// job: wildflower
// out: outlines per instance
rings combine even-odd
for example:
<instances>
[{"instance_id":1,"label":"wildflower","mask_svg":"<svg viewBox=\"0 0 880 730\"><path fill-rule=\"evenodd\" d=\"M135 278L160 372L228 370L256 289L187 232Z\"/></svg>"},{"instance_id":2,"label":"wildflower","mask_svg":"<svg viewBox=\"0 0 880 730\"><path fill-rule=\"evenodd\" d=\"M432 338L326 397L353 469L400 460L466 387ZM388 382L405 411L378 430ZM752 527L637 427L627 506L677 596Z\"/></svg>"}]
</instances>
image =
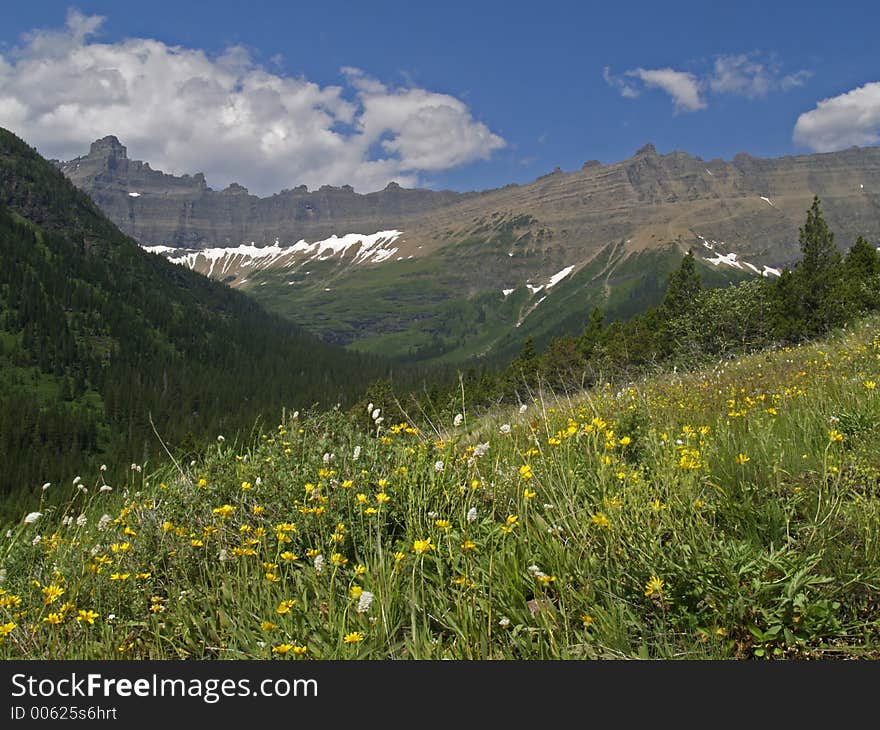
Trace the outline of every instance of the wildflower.
<instances>
[{"instance_id":1,"label":"wildflower","mask_svg":"<svg viewBox=\"0 0 880 730\"><path fill-rule=\"evenodd\" d=\"M303 645L294 645L291 650L295 655L304 655L307 651L307 647Z\"/></svg>"},{"instance_id":2,"label":"wildflower","mask_svg":"<svg viewBox=\"0 0 880 730\"><path fill-rule=\"evenodd\" d=\"M99 488L99 492L104 493L110 492L114 490L113 489L110 485L104 484Z\"/></svg>"},{"instance_id":3,"label":"wildflower","mask_svg":"<svg viewBox=\"0 0 880 730\"><path fill-rule=\"evenodd\" d=\"M196 538L195 539L191 539L191 546L194 547L203 547L204 545L204 541L200 539Z\"/></svg>"},{"instance_id":4,"label":"wildflower","mask_svg":"<svg viewBox=\"0 0 880 730\"><path fill-rule=\"evenodd\" d=\"M316 573L321 573L323 568L324 558L322 554L318 554L314 559L314 568Z\"/></svg>"},{"instance_id":5,"label":"wildflower","mask_svg":"<svg viewBox=\"0 0 880 730\"><path fill-rule=\"evenodd\" d=\"M41 488L43 492L47 491L51 486L51 482L47 482L43 484Z\"/></svg>"},{"instance_id":6,"label":"wildflower","mask_svg":"<svg viewBox=\"0 0 880 730\"><path fill-rule=\"evenodd\" d=\"M632 441L630 437L629 436L625 436L621 438L619 442L621 446L628 446Z\"/></svg>"},{"instance_id":7,"label":"wildflower","mask_svg":"<svg viewBox=\"0 0 880 730\"><path fill-rule=\"evenodd\" d=\"M499 620L499 624L502 628L506 628L510 625L511 621L508 617L503 617Z\"/></svg>"},{"instance_id":8,"label":"wildflower","mask_svg":"<svg viewBox=\"0 0 880 730\"><path fill-rule=\"evenodd\" d=\"M392 556L396 562L400 562L404 560L406 556L405 553L401 552L402 551L398 551L392 554L394 555Z\"/></svg>"},{"instance_id":9,"label":"wildflower","mask_svg":"<svg viewBox=\"0 0 880 730\"><path fill-rule=\"evenodd\" d=\"M466 521L469 523L473 523L477 518L477 511L476 507L471 507L468 511L466 515Z\"/></svg>"},{"instance_id":10,"label":"wildflower","mask_svg":"<svg viewBox=\"0 0 880 730\"><path fill-rule=\"evenodd\" d=\"M586 628L593 624L595 620L593 616L587 613L583 613L580 617L584 627Z\"/></svg>"},{"instance_id":11,"label":"wildflower","mask_svg":"<svg viewBox=\"0 0 880 730\"><path fill-rule=\"evenodd\" d=\"M252 482L247 481L243 481L241 484L241 489L244 491L248 491L252 490L253 486Z\"/></svg>"},{"instance_id":12,"label":"wildflower","mask_svg":"<svg viewBox=\"0 0 880 730\"><path fill-rule=\"evenodd\" d=\"M41 591L43 595L44 604L48 605L54 602L64 593L64 589L57 585L52 584L42 588Z\"/></svg>"},{"instance_id":13,"label":"wildflower","mask_svg":"<svg viewBox=\"0 0 880 730\"><path fill-rule=\"evenodd\" d=\"M348 563L348 559L339 553L332 553L330 560L331 564L338 567L343 567Z\"/></svg>"},{"instance_id":14,"label":"wildflower","mask_svg":"<svg viewBox=\"0 0 880 730\"><path fill-rule=\"evenodd\" d=\"M468 539L466 539L461 545L462 550L466 551L470 551L475 550L476 546L474 542Z\"/></svg>"},{"instance_id":15,"label":"wildflower","mask_svg":"<svg viewBox=\"0 0 880 730\"><path fill-rule=\"evenodd\" d=\"M432 542L430 538L423 540L415 540L413 546L413 551L418 554L424 554L430 551L435 549L435 545Z\"/></svg>"},{"instance_id":16,"label":"wildflower","mask_svg":"<svg viewBox=\"0 0 880 730\"><path fill-rule=\"evenodd\" d=\"M358 613L364 613L368 612L372 603L374 596L373 592L366 591L362 591L358 599L357 610Z\"/></svg>"},{"instance_id":17,"label":"wildflower","mask_svg":"<svg viewBox=\"0 0 880 730\"><path fill-rule=\"evenodd\" d=\"M383 492L376 493L376 501L381 504L388 502L391 498L387 493Z\"/></svg>"},{"instance_id":18,"label":"wildflower","mask_svg":"<svg viewBox=\"0 0 880 730\"><path fill-rule=\"evenodd\" d=\"M534 492L536 491L530 490L526 487L523 492L523 497L527 500L533 499L536 495L538 493Z\"/></svg>"},{"instance_id":19,"label":"wildflower","mask_svg":"<svg viewBox=\"0 0 880 730\"><path fill-rule=\"evenodd\" d=\"M63 613L59 612L54 612L49 614L42 620L45 622L54 625L62 624L64 617Z\"/></svg>"},{"instance_id":20,"label":"wildflower","mask_svg":"<svg viewBox=\"0 0 880 730\"><path fill-rule=\"evenodd\" d=\"M829 431L829 440L832 442L840 442L844 440L844 435L840 432L834 429Z\"/></svg>"},{"instance_id":21,"label":"wildflower","mask_svg":"<svg viewBox=\"0 0 880 730\"><path fill-rule=\"evenodd\" d=\"M451 528L451 524L449 520L443 519L439 519L435 521L434 525L442 530L447 531Z\"/></svg>"},{"instance_id":22,"label":"wildflower","mask_svg":"<svg viewBox=\"0 0 880 730\"><path fill-rule=\"evenodd\" d=\"M353 455L352 458L355 462L356 461L358 460L361 453L361 447L360 445L356 445L353 451Z\"/></svg>"},{"instance_id":23,"label":"wildflower","mask_svg":"<svg viewBox=\"0 0 880 730\"><path fill-rule=\"evenodd\" d=\"M9 635L17 626L16 622L11 621L0 625L0 639L1 639Z\"/></svg>"},{"instance_id":24,"label":"wildflower","mask_svg":"<svg viewBox=\"0 0 880 730\"><path fill-rule=\"evenodd\" d=\"M474 447L473 456L478 459L483 457L488 452L489 446L489 441L484 443L479 443Z\"/></svg>"},{"instance_id":25,"label":"wildflower","mask_svg":"<svg viewBox=\"0 0 880 730\"><path fill-rule=\"evenodd\" d=\"M521 478L525 480L529 480L533 478L533 472L531 466L527 464L520 466L519 473Z\"/></svg>"},{"instance_id":26,"label":"wildflower","mask_svg":"<svg viewBox=\"0 0 880 730\"><path fill-rule=\"evenodd\" d=\"M76 617L76 622L84 622L90 625L94 624L95 619L99 617L99 613L89 610L79 610Z\"/></svg>"},{"instance_id":27,"label":"wildflower","mask_svg":"<svg viewBox=\"0 0 880 730\"><path fill-rule=\"evenodd\" d=\"M863 384L866 389L872 390L876 388L876 382L872 380L866 380Z\"/></svg>"},{"instance_id":28,"label":"wildflower","mask_svg":"<svg viewBox=\"0 0 880 730\"><path fill-rule=\"evenodd\" d=\"M607 530L611 530L611 523L607 517L604 512L596 512L590 519L594 525L598 525L599 527L603 527Z\"/></svg>"},{"instance_id":29,"label":"wildflower","mask_svg":"<svg viewBox=\"0 0 880 730\"><path fill-rule=\"evenodd\" d=\"M659 578L655 575L651 575L645 586L644 596L662 598L665 584L665 581Z\"/></svg>"},{"instance_id":30,"label":"wildflower","mask_svg":"<svg viewBox=\"0 0 880 730\"><path fill-rule=\"evenodd\" d=\"M440 473L444 471L444 462L441 460L437 460L434 465L434 469L435 473Z\"/></svg>"},{"instance_id":31,"label":"wildflower","mask_svg":"<svg viewBox=\"0 0 880 730\"><path fill-rule=\"evenodd\" d=\"M501 435L507 435L511 433L511 428L510 424L504 424L500 427L499 431Z\"/></svg>"},{"instance_id":32,"label":"wildflower","mask_svg":"<svg viewBox=\"0 0 880 730\"><path fill-rule=\"evenodd\" d=\"M222 518L226 518L232 515L235 510L234 506L227 504L225 504L220 507L212 509L212 513L221 517Z\"/></svg>"},{"instance_id":33,"label":"wildflower","mask_svg":"<svg viewBox=\"0 0 880 730\"><path fill-rule=\"evenodd\" d=\"M262 621L260 625L261 630L266 631L271 631L277 629L278 625L272 622L268 621Z\"/></svg>"},{"instance_id":34,"label":"wildflower","mask_svg":"<svg viewBox=\"0 0 880 730\"><path fill-rule=\"evenodd\" d=\"M371 415L372 420L376 422L379 417L381 412L381 408L378 408L374 409Z\"/></svg>"},{"instance_id":35,"label":"wildflower","mask_svg":"<svg viewBox=\"0 0 880 730\"><path fill-rule=\"evenodd\" d=\"M25 516L24 520L25 524L30 524L34 523L42 516L42 512L31 512Z\"/></svg>"},{"instance_id":36,"label":"wildflower","mask_svg":"<svg viewBox=\"0 0 880 730\"><path fill-rule=\"evenodd\" d=\"M207 479L204 477L200 477L198 481L198 486L203 488L207 486Z\"/></svg>"},{"instance_id":37,"label":"wildflower","mask_svg":"<svg viewBox=\"0 0 880 730\"><path fill-rule=\"evenodd\" d=\"M276 613L280 615L284 615L288 614L296 603L296 599L289 599L281 602L276 609Z\"/></svg>"},{"instance_id":38,"label":"wildflower","mask_svg":"<svg viewBox=\"0 0 880 730\"><path fill-rule=\"evenodd\" d=\"M343 638L344 643L349 644L355 644L364 641L365 637L363 633L357 631L346 634Z\"/></svg>"},{"instance_id":39,"label":"wildflower","mask_svg":"<svg viewBox=\"0 0 880 730\"><path fill-rule=\"evenodd\" d=\"M527 409L527 405L523 404L524 405L521 405L519 409L519 413L521 414L525 413Z\"/></svg>"},{"instance_id":40,"label":"wildflower","mask_svg":"<svg viewBox=\"0 0 880 730\"><path fill-rule=\"evenodd\" d=\"M294 561L298 559L298 556L294 553L290 551L285 551L280 554L280 558L287 561Z\"/></svg>"},{"instance_id":41,"label":"wildflower","mask_svg":"<svg viewBox=\"0 0 880 730\"><path fill-rule=\"evenodd\" d=\"M661 502L660 498L656 498L649 503L653 511L658 512L662 511L667 509L667 506Z\"/></svg>"},{"instance_id":42,"label":"wildflower","mask_svg":"<svg viewBox=\"0 0 880 730\"><path fill-rule=\"evenodd\" d=\"M122 581L126 580L130 577L130 573L114 573L110 576L111 581Z\"/></svg>"},{"instance_id":43,"label":"wildflower","mask_svg":"<svg viewBox=\"0 0 880 730\"><path fill-rule=\"evenodd\" d=\"M284 643L276 646L272 648L272 653L282 654L282 655L287 653L293 649L293 645L288 643Z\"/></svg>"},{"instance_id":44,"label":"wildflower","mask_svg":"<svg viewBox=\"0 0 880 730\"><path fill-rule=\"evenodd\" d=\"M453 423L454 427L459 427L462 423L464 419L463 414L459 413L454 417Z\"/></svg>"},{"instance_id":45,"label":"wildflower","mask_svg":"<svg viewBox=\"0 0 880 730\"><path fill-rule=\"evenodd\" d=\"M737 464L742 465L750 461L750 457L742 453L739 453L735 460Z\"/></svg>"}]
</instances>

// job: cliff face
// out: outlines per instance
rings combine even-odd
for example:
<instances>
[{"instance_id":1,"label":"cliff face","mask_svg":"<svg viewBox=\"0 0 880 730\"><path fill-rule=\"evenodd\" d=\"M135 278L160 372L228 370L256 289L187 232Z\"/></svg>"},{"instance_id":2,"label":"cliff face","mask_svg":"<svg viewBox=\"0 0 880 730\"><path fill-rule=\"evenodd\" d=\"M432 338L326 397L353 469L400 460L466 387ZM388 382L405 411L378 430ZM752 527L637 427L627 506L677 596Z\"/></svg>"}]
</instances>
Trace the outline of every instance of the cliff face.
<instances>
[{"instance_id":1,"label":"cliff face","mask_svg":"<svg viewBox=\"0 0 880 730\"><path fill-rule=\"evenodd\" d=\"M113 135L93 142L89 154L57 165L73 183L88 193L113 221L128 234L147 245L163 245L178 248L202 248L232 246L253 242L258 245L269 245L277 239L293 242L302 238L325 238L342 230L380 230L422 211L454 203L467 196L458 193L405 189L392 182L382 191L359 196L350 186L324 186L312 192L301 186L264 198L251 195L246 188L235 183L220 192L209 188L203 174L175 176L151 169L148 162L128 160L126 148Z\"/></svg>"},{"instance_id":2,"label":"cliff face","mask_svg":"<svg viewBox=\"0 0 880 730\"><path fill-rule=\"evenodd\" d=\"M797 230L814 194L821 198L824 212L844 249L859 235L880 240L880 148L856 148L834 153L760 159L741 152L732 161L699 159L682 152L659 155L650 143L619 164L603 165L592 160L574 173L555 171L531 183L477 193L405 189L392 182L384 190L363 195L348 187L324 186L314 192L301 185L261 199L235 183L220 192L209 188L202 173L178 177L151 169L148 163L128 159L125 147L112 135L94 142L88 155L58 165L75 184L88 193L118 226L144 244L193 249L234 246L253 242L258 246L324 239L334 234L400 229L432 249L478 230L495 217L511 219L527 215L541 227L545 240L565 249L595 250L612 241L626 241L630 250L642 250L673 241L685 245L702 237L718 240L769 265L785 264L797 257Z\"/></svg>"}]
</instances>

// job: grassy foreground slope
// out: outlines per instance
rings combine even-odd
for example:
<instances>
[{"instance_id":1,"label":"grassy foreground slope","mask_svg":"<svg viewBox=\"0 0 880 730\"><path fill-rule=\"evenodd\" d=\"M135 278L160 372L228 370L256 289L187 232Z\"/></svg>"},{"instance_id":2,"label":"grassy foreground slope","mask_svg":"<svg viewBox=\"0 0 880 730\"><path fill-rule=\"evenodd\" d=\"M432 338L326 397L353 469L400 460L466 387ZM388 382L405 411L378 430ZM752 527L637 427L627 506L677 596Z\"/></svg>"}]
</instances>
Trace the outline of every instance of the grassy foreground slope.
<instances>
[{"instance_id":1,"label":"grassy foreground slope","mask_svg":"<svg viewBox=\"0 0 880 730\"><path fill-rule=\"evenodd\" d=\"M68 487L65 507L20 519L0 541L0 658L78 658L404 658L880 658L880 470L880 319L874 317L811 345L752 355L691 374L656 377L619 390L603 387L567 401L535 401L520 410L438 426L435 433L336 411L293 417L251 443L219 442L193 463L173 464L153 474L133 468L127 483L104 486L102 477Z\"/></svg>"}]
</instances>

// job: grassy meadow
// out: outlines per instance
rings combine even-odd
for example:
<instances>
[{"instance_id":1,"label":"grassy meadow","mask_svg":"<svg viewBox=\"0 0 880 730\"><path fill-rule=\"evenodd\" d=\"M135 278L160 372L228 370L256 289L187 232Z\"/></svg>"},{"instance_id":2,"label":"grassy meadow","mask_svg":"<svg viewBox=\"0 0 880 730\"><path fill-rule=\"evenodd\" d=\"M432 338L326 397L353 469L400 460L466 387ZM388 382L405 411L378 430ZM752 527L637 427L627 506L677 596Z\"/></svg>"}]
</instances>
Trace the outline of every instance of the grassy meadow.
<instances>
[{"instance_id":1,"label":"grassy meadow","mask_svg":"<svg viewBox=\"0 0 880 730\"><path fill-rule=\"evenodd\" d=\"M880 318L870 318L816 343L748 356L693 373L660 375L621 387L609 385L565 398L535 398L521 407L472 418L464 392L459 415L397 423L383 420L391 404L375 403L369 413L286 413L279 425L242 444L222 439L194 460L130 466L126 483L105 484L102 471L43 491L65 493L60 507L47 501L0 532L0 659L777 659L880 658Z\"/></svg>"}]
</instances>

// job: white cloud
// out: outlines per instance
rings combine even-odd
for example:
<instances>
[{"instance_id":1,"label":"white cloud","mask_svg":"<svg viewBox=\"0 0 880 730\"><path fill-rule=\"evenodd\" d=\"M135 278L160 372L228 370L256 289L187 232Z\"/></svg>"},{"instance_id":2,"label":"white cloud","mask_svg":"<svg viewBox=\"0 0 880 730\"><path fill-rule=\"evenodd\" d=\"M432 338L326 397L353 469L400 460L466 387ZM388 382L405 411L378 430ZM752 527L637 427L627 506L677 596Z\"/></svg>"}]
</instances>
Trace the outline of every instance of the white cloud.
<instances>
[{"instance_id":1,"label":"white cloud","mask_svg":"<svg viewBox=\"0 0 880 730\"><path fill-rule=\"evenodd\" d=\"M638 68L626 72L626 75L640 79L646 86L658 88L666 92L672 98L676 112L688 112L700 110L707 106L700 96L700 83L694 74L687 72L677 71L670 68L658 69L648 69Z\"/></svg>"},{"instance_id":2,"label":"white cloud","mask_svg":"<svg viewBox=\"0 0 880 730\"><path fill-rule=\"evenodd\" d=\"M794 141L818 152L830 152L854 145L863 146L880 144L880 82L871 82L840 95L820 101L814 109L800 115L794 129Z\"/></svg>"},{"instance_id":3,"label":"white cloud","mask_svg":"<svg viewBox=\"0 0 880 730\"><path fill-rule=\"evenodd\" d=\"M757 54L740 54L736 55L720 55L715 58L713 70L707 81L712 92L736 94L752 99L764 97L772 91L780 90L785 91L805 84L812 74L805 70L782 76L778 63L772 61L765 61Z\"/></svg>"},{"instance_id":4,"label":"white cloud","mask_svg":"<svg viewBox=\"0 0 880 730\"><path fill-rule=\"evenodd\" d=\"M770 92L786 91L805 84L813 72L802 70L782 76L780 64L770 55L755 52L747 54L715 56L711 70L705 70L701 73L682 71L669 68L654 69L636 68L615 76L607 66L603 68L603 78L611 87L616 88L623 97L633 99L640 96L644 88L652 87L662 89L672 98L676 112L689 112L705 109L708 105L707 96L725 94L737 95L752 99L767 97Z\"/></svg>"},{"instance_id":5,"label":"white cloud","mask_svg":"<svg viewBox=\"0 0 880 730\"><path fill-rule=\"evenodd\" d=\"M134 158L148 160L153 168L177 174L202 171L215 189L237 180L259 195L300 184L310 186L352 184L359 192L380 189L393 179L403 185L419 185L423 173L440 171L489 157L506 142L473 116L467 105L453 96L413 87L391 88L358 69L342 68L341 85L321 86L304 78L279 75L254 62L245 48L233 46L214 59L201 50L168 45L153 39L137 38L102 44L94 40L104 18L71 10L63 30L36 30L24 35L21 45L0 59L0 125L11 129L46 156L65 160L86 152L91 141L109 134L118 136Z\"/></svg>"}]
</instances>

